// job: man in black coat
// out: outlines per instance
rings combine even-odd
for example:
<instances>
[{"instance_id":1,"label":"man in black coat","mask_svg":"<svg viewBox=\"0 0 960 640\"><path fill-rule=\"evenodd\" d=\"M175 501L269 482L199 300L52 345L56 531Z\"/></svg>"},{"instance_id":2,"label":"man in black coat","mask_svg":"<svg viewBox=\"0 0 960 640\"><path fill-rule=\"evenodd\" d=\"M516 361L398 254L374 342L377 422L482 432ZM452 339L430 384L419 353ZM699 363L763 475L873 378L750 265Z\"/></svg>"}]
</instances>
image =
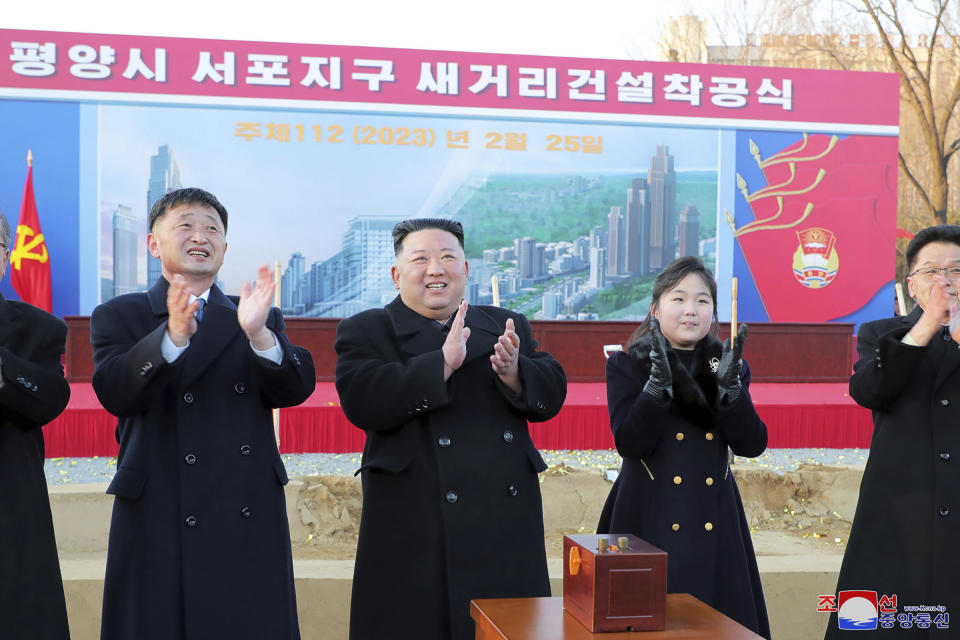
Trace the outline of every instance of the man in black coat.
<instances>
[{"instance_id":1,"label":"man in black coat","mask_svg":"<svg viewBox=\"0 0 960 640\"><path fill-rule=\"evenodd\" d=\"M837 589L877 591L877 598L897 596L882 603L900 614L913 613L904 607L943 607L952 617L960 614L960 556L955 546L960 538L960 416L960 318L958 292L960 285L960 226L942 225L919 231L907 247L908 290L918 304L909 315L865 323L859 329L857 346L859 357L850 381L850 395L861 405L872 410L875 427L851 533L840 572ZM896 638L948 637L938 626L938 611L921 611L926 630L914 622L903 626L899 618L891 628ZM849 612L840 607L839 622L855 628L874 628L874 621L853 606ZM841 630L835 613L827 626L826 638L861 637ZM881 615L876 633L886 637L889 622Z\"/></svg>"},{"instance_id":2,"label":"man in black coat","mask_svg":"<svg viewBox=\"0 0 960 640\"><path fill-rule=\"evenodd\" d=\"M60 358L64 351L67 328L63 321L42 310L19 301L7 301L0 295L0 486L4 487L0 495L0 636L14 640L63 640L69 638L65 599L43 465L45 456L41 427L53 420L65 409L70 396L70 387L64 378ZM11 235L7 219L0 213L0 280L4 275L10 257Z\"/></svg>"},{"instance_id":3,"label":"man in black coat","mask_svg":"<svg viewBox=\"0 0 960 640\"><path fill-rule=\"evenodd\" d=\"M350 631L351 640L469 640L475 636L468 601L478 598L550 596L545 553L541 498L537 473L547 468L529 436L527 421L545 421L559 412L566 394L566 378L559 364L548 353L536 351L529 324L522 315L494 307L469 307L462 299L468 275L461 225L448 219L413 219L394 227L396 264L391 271L399 296L384 309L373 309L344 320L338 325L336 383L346 417L368 434L362 461L363 508L354 576Z\"/></svg>"},{"instance_id":4,"label":"man in black coat","mask_svg":"<svg viewBox=\"0 0 960 640\"><path fill-rule=\"evenodd\" d=\"M251 639L299 640L290 540L283 489L288 479L274 437L271 408L300 404L315 388L315 372L309 351L288 343L280 310L271 307L275 276L263 265L254 288L246 282L239 298L225 296L214 283L226 249L227 212L215 197L200 189L179 189L161 198L151 210L148 243L151 254L161 259L162 276L149 292L119 296L97 307L90 320L95 366L93 386L103 406L119 418L117 434L120 445L117 472L107 492L115 496L108 551L101 631L102 640Z\"/></svg>"}]
</instances>

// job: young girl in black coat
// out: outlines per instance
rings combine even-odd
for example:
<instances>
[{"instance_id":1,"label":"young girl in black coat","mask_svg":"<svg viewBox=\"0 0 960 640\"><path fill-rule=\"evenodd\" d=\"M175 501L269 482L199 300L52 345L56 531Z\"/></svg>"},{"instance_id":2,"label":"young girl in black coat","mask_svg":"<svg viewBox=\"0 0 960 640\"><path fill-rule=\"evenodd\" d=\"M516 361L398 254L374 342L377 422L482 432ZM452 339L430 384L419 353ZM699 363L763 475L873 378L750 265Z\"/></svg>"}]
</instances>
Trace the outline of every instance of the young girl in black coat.
<instances>
[{"instance_id":1,"label":"young girl in black coat","mask_svg":"<svg viewBox=\"0 0 960 640\"><path fill-rule=\"evenodd\" d=\"M598 533L633 534L668 552L668 593L689 593L768 640L770 632L755 556L739 493L729 465L730 453L753 458L766 450L767 430L754 409L749 392L750 372L741 355L747 327L742 324L733 347L728 339L722 344L709 332L716 317L716 283L711 272L695 256L673 260L655 279L650 313L632 336L625 351L611 355L606 368L608 405L614 439L624 464L605 504L598 527Z\"/></svg>"}]
</instances>

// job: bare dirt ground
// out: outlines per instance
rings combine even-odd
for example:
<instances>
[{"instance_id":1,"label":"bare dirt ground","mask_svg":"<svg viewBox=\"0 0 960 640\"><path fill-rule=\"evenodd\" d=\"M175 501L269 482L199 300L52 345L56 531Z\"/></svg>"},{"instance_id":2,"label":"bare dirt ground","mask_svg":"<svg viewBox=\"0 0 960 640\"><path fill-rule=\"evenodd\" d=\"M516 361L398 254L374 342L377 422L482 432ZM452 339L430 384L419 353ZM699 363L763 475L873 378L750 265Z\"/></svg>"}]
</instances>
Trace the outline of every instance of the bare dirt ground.
<instances>
[{"instance_id":1,"label":"bare dirt ground","mask_svg":"<svg viewBox=\"0 0 960 640\"><path fill-rule=\"evenodd\" d=\"M823 554L836 555L843 553L855 508L862 466L801 465L797 470L781 473L772 470L747 467L734 467L757 555L763 556ZM297 519L291 518L290 527L295 557L311 559L350 559L354 557L361 512L361 495L359 479L348 476L309 476L295 479L298 484ZM549 557L560 557L563 534L593 532L611 484L600 471L593 469L575 469L558 463L541 475L547 552Z\"/></svg>"}]
</instances>

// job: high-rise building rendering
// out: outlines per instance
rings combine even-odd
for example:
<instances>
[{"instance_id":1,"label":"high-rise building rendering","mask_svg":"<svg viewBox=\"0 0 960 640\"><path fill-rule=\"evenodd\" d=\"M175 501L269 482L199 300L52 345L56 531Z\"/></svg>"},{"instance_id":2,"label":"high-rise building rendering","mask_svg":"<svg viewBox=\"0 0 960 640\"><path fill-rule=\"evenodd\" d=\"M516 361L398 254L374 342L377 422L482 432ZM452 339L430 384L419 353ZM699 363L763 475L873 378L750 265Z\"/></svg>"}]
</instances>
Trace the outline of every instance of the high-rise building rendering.
<instances>
[{"instance_id":1,"label":"high-rise building rendering","mask_svg":"<svg viewBox=\"0 0 960 640\"><path fill-rule=\"evenodd\" d=\"M150 173L147 197L147 211L148 215L154 204L167 193L182 187L180 172L172 151L168 145L161 145L156 155L150 157ZM160 260L147 253L147 287L152 287L162 274Z\"/></svg>"},{"instance_id":2,"label":"high-rise building rendering","mask_svg":"<svg viewBox=\"0 0 960 640\"><path fill-rule=\"evenodd\" d=\"M551 291L543 293L542 300L542 304L541 317L544 319L556 319L557 315L561 312L561 303L562 301L560 293Z\"/></svg>"},{"instance_id":3,"label":"high-rise building rendering","mask_svg":"<svg viewBox=\"0 0 960 640\"><path fill-rule=\"evenodd\" d=\"M650 248L650 270L658 271L676 257L676 177L674 169L674 158L669 153L668 145L657 145L656 154L651 157L647 181L649 186Z\"/></svg>"},{"instance_id":4,"label":"high-rise building rendering","mask_svg":"<svg viewBox=\"0 0 960 640\"><path fill-rule=\"evenodd\" d=\"M133 215L130 207L120 204L113 211L113 296L136 292L139 289L137 279L138 248L140 244L138 240L138 231L141 227L142 223Z\"/></svg>"},{"instance_id":5,"label":"high-rise building rendering","mask_svg":"<svg viewBox=\"0 0 960 640\"><path fill-rule=\"evenodd\" d=\"M636 274L646 274L650 272L649 257L649 236L650 226L648 200L648 184L646 178L636 178L631 181L627 194L626 212L624 226L624 268L627 273Z\"/></svg>"},{"instance_id":6,"label":"high-rise building rendering","mask_svg":"<svg viewBox=\"0 0 960 640\"><path fill-rule=\"evenodd\" d=\"M624 253L625 245L625 221L622 207L612 206L608 215L607 240L607 256L606 275L611 276L616 276L625 273L625 257Z\"/></svg>"},{"instance_id":7,"label":"high-rise building rendering","mask_svg":"<svg viewBox=\"0 0 960 640\"><path fill-rule=\"evenodd\" d=\"M590 266L589 271L588 286L595 289L603 289L605 284L606 249L601 247L590 247Z\"/></svg>"},{"instance_id":8,"label":"high-rise building rendering","mask_svg":"<svg viewBox=\"0 0 960 640\"><path fill-rule=\"evenodd\" d=\"M591 228L589 236L589 248L607 248L607 235L603 227L597 226L592 228Z\"/></svg>"},{"instance_id":9,"label":"high-rise building rendering","mask_svg":"<svg viewBox=\"0 0 960 640\"><path fill-rule=\"evenodd\" d=\"M539 263L535 240L531 237L525 237L520 239L516 242L517 250L518 269L520 278L534 278L539 275L538 270Z\"/></svg>"},{"instance_id":10,"label":"high-rise building rendering","mask_svg":"<svg viewBox=\"0 0 960 640\"><path fill-rule=\"evenodd\" d=\"M306 260L301 252L294 252L288 261L288 265L281 279L281 303L284 309L295 310L298 304L303 304L301 286L305 270Z\"/></svg>"},{"instance_id":11,"label":"high-rise building rendering","mask_svg":"<svg viewBox=\"0 0 960 640\"><path fill-rule=\"evenodd\" d=\"M306 260L300 252L292 254L282 278L282 303L284 309L309 316L346 317L365 309L384 305L396 295L391 276L391 267L394 262L392 231L395 224L404 218L393 216L357 216L348 220L348 229L343 235L341 251L324 261L317 261L305 272Z\"/></svg>"},{"instance_id":12,"label":"high-rise building rendering","mask_svg":"<svg viewBox=\"0 0 960 640\"><path fill-rule=\"evenodd\" d=\"M681 211L679 217L679 256L699 256L699 232L701 215L696 205L690 204Z\"/></svg>"}]
</instances>

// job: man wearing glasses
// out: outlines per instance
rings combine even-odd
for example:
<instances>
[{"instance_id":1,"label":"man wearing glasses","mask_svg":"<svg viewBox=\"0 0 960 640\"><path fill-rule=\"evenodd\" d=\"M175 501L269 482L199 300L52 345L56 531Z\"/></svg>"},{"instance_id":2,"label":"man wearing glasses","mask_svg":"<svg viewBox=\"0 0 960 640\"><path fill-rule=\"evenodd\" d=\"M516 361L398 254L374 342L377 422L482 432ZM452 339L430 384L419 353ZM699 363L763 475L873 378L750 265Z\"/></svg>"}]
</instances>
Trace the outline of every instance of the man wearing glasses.
<instances>
[{"instance_id":1,"label":"man wearing glasses","mask_svg":"<svg viewBox=\"0 0 960 640\"><path fill-rule=\"evenodd\" d=\"M0 486L4 487L0 495L0 638L62 640L69 638L66 607L44 470L44 442L41 428L62 413L70 397L70 387L64 377L60 359L64 351L67 328L63 321L36 307L0 296ZM0 280L9 264L11 234L7 219L0 213Z\"/></svg>"},{"instance_id":2,"label":"man wearing glasses","mask_svg":"<svg viewBox=\"0 0 960 640\"><path fill-rule=\"evenodd\" d=\"M895 637L926 637L950 622L939 615L945 612L957 616L954 627L960 624L960 507L960 313L960 226L940 225L920 230L906 249L908 289L917 306L907 315L862 324L858 334L858 357L850 383L850 394L859 404L872 410L875 427L854 521L836 589L877 591L877 598L897 595L896 605L888 597L886 610L895 606L898 614L911 611L910 607L946 607L914 614L906 628L897 617ZM839 626L835 614L827 627L826 638L844 637L844 613L841 608ZM881 611L878 630L887 629L891 616Z\"/></svg>"}]
</instances>

